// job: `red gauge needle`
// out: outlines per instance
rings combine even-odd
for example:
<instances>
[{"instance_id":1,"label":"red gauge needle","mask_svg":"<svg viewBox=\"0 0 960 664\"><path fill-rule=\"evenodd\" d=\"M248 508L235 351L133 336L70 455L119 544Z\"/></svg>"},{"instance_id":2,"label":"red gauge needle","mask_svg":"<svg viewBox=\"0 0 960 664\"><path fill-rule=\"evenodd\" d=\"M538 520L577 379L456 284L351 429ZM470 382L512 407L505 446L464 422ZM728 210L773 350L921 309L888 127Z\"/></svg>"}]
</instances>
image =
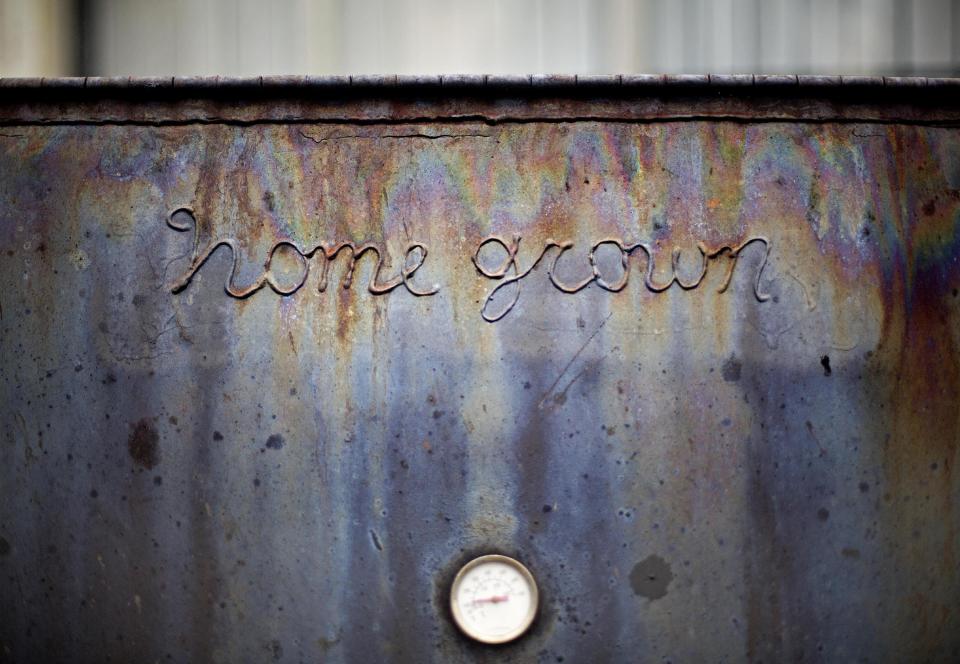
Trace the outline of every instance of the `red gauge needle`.
<instances>
[{"instance_id":1,"label":"red gauge needle","mask_svg":"<svg viewBox=\"0 0 960 664\"><path fill-rule=\"evenodd\" d=\"M497 595L486 598L475 599L473 603L475 604L492 603L494 604L502 602L508 601L509 597L508 595Z\"/></svg>"}]
</instances>

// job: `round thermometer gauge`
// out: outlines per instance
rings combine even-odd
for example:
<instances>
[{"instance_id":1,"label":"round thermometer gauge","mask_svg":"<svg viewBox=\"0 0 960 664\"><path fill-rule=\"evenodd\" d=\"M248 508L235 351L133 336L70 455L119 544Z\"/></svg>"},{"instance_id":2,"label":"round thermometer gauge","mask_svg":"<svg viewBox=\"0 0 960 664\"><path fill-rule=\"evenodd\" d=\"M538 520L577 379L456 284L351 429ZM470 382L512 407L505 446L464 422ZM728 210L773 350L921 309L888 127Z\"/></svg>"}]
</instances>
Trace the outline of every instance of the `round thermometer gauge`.
<instances>
[{"instance_id":1,"label":"round thermometer gauge","mask_svg":"<svg viewBox=\"0 0 960 664\"><path fill-rule=\"evenodd\" d=\"M516 560L506 556L493 554L479 557L466 564L455 577L451 590L451 608L455 623L468 636L483 643L496 644L508 642L521 636L533 622L538 606L538 590L535 580L526 567Z\"/></svg>"}]
</instances>

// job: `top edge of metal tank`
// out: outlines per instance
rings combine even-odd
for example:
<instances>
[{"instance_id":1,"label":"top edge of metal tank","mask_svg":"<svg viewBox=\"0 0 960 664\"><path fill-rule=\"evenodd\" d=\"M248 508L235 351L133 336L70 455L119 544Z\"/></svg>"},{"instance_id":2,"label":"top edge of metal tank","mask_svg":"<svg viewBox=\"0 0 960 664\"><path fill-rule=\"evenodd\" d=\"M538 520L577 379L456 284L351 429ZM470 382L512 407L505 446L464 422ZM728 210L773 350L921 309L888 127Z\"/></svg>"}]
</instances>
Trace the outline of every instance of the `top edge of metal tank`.
<instances>
[{"instance_id":1,"label":"top edge of metal tank","mask_svg":"<svg viewBox=\"0 0 960 664\"><path fill-rule=\"evenodd\" d=\"M960 122L960 78L762 75L549 75L337 76L0 78L0 124L39 123L74 123L261 122L473 120L496 122L534 120L668 120L672 119L806 121L870 121L936 124Z\"/></svg>"},{"instance_id":2,"label":"top edge of metal tank","mask_svg":"<svg viewBox=\"0 0 960 664\"><path fill-rule=\"evenodd\" d=\"M731 75L704 74L700 75L463 75L332 75L328 76L282 75L239 77L226 76L106 77L26 77L0 78L0 87L22 90L42 89L68 91L79 89L119 89L156 91L174 89L197 91L250 88L278 90L312 88L326 90L373 88L419 89L426 88L466 89L472 92L485 91L495 95L504 90L535 90L546 87L557 87L569 92L579 89L592 88L607 92L619 90L656 91L670 87L693 87L705 92L731 89L753 89L770 87L820 89L825 94L834 94L841 90L853 88L895 91L902 93L923 88L960 90L960 78L865 76L786 75L735 74Z\"/></svg>"}]
</instances>

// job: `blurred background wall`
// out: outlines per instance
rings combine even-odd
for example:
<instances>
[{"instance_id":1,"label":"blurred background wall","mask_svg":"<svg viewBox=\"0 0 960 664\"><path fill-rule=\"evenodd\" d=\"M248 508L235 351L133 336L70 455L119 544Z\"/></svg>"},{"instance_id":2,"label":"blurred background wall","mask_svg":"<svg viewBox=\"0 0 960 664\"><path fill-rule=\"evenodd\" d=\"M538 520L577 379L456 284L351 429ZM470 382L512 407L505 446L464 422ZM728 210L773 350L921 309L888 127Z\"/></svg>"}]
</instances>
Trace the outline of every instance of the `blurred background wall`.
<instances>
[{"instance_id":1,"label":"blurred background wall","mask_svg":"<svg viewBox=\"0 0 960 664\"><path fill-rule=\"evenodd\" d=\"M111 75L410 73L806 73L949 76L960 74L960 0L222 0L0 0L0 76Z\"/></svg>"}]
</instances>

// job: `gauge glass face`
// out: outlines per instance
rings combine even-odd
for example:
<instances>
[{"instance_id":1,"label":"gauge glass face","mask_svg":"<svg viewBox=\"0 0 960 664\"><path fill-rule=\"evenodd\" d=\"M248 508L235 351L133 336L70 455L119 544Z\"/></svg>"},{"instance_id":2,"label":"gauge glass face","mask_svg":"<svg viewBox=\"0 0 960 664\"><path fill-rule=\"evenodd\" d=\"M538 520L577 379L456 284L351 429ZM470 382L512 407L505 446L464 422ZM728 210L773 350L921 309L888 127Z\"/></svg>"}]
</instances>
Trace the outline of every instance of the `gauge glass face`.
<instances>
[{"instance_id":1,"label":"gauge glass face","mask_svg":"<svg viewBox=\"0 0 960 664\"><path fill-rule=\"evenodd\" d=\"M537 604L537 590L531 574L518 562L508 557L492 555L476 559L462 569L454 583L452 598L454 618L459 626L468 636L487 643L502 643L518 637L529 627L536 612Z\"/></svg>"}]
</instances>

